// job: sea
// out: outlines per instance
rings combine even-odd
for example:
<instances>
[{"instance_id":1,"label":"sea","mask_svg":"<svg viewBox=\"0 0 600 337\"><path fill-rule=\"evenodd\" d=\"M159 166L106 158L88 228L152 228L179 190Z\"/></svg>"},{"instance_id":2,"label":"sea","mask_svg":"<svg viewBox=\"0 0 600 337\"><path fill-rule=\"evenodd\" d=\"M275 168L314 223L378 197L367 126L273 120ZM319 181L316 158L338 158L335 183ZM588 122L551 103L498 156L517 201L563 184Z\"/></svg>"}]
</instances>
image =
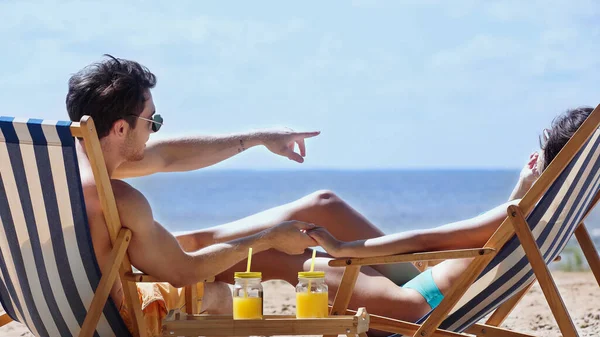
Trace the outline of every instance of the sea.
<instances>
[{"instance_id":1,"label":"sea","mask_svg":"<svg viewBox=\"0 0 600 337\"><path fill-rule=\"evenodd\" d=\"M474 217L507 201L519 175L519 170L309 170L287 171L247 170L224 170L207 169L190 172L180 173L161 173L145 177L131 179L127 181L141 191L150 202L156 220L173 233L208 227L230 222L261 211L293 201L318 190L331 190L356 209L387 234L403 231L437 226ZM597 246L600 247L600 212L596 209L589 217L586 224Z\"/></svg>"}]
</instances>

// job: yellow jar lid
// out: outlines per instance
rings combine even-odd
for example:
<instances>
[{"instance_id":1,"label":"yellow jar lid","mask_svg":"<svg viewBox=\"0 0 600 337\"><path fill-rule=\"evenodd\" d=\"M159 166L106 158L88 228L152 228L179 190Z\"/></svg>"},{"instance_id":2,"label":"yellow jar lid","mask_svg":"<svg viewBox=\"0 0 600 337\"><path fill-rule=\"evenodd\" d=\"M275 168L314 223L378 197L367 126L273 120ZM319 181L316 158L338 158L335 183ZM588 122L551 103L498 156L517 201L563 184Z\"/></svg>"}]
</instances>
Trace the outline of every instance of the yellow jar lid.
<instances>
[{"instance_id":1,"label":"yellow jar lid","mask_svg":"<svg viewBox=\"0 0 600 337\"><path fill-rule=\"evenodd\" d=\"M234 275L235 278L262 278L262 273L260 272L235 272Z\"/></svg>"},{"instance_id":2,"label":"yellow jar lid","mask_svg":"<svg viewBox=\"0 0 600 337\"><path fill-rule=\"evenodd\" d=\"M298 275L299 278L324 278L325 276L325 272L321 271L316 271L312 272L299 272Z\"/></svg>"}]
</instances>

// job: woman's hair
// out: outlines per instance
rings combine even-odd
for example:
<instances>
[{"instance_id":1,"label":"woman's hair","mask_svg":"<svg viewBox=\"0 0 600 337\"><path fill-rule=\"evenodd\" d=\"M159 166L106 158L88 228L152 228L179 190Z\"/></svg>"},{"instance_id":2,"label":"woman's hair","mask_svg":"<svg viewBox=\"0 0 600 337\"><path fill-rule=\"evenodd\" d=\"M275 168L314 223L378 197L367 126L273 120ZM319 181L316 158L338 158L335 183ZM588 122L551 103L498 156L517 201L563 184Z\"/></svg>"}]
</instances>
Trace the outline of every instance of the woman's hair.
<instances>
[{"instance_id":1,"label":"woman's hair","mask_svg":"<svg viewBox=\"0 0 600 337\"><path fill-rule=\"evenodd\" d=\"M577 108L568 110L563 114L555 118L552 122L551 129L543 130L548 133L540 138L540 148L544 151L543 156L542 171L546 169L551 162L587 118L593 110L591 107L579 107Z\"/></svg>"}]
</instances>

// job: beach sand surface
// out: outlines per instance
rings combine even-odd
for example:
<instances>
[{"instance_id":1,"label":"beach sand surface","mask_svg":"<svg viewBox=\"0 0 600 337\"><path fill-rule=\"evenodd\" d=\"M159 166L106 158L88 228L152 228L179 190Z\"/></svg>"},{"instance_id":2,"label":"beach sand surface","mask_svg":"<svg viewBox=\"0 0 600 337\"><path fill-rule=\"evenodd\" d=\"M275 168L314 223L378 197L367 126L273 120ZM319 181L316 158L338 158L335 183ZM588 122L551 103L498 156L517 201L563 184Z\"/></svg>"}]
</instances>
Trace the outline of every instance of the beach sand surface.
<instances>
[{"instance_id":1,"label":"beach sand surface","mask_svg":"<svg viewBox=\"0 0 600 337\"><path fill-rule=\"evenodd\" d=\"M566 305L581 336L600 336L600 290L592 272L566 272L554 271L553 275ZM503 324L502 327L540 337L557 337L562 336L538 284L536 284L523 299ZM264 309L264 314L280 314L291 315L295 314L295 295L293 286L283 281L269 281L264 283L265 296ZM0 336L12 337L21 336L33 336L23 324L12 322L0 328Z\"/></svg>"}]
</instances>

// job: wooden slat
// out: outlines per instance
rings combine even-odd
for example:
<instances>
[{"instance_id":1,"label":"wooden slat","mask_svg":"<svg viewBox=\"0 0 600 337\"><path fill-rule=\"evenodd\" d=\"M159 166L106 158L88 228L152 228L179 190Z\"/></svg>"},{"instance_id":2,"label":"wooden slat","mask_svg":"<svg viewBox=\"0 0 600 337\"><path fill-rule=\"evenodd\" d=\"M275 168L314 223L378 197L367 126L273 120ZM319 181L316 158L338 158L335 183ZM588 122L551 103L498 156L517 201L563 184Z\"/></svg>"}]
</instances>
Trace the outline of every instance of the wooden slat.
<instances>
[{"instance_id":1,"label":"wooden slat","mask_svg":"<svg viewBox=\"0 0 600 337\"><path fill-rule=\"evenodd\" d=\"M145 327L145 323L137 290L137 285L133 282L128 282L126 281L122 283L124 295L130 317L134 317L134 336L147 337L147 332ZM121 276L123 273L123 266L121 266L120 270Z\"/></svg>"},{"instance_id":2,"label":"wooden slat","mask_svg":"<svg viewBox=\"0 0 600 337\"><path fill-rule=\"evenodd\" d=\"M5 314L0 315L0 327L1 327L13 321L8 315L9 314L3 313Z\"/></svg>"},{"instance_id":3,"label":"wooden slat","mask_svg":"<svg viewBox=\"0 0 600 337\"><path fill-rule=\"evenodd\" d=\"M126 253L127 248L130 242L132 233L130 229L122 229L119 234L102 272L102 277L97 288L86 316L79 336L88 337L93 336L99 319L117 276L120 264Z\"/></svg>"},{"instance_id":4,"label":"wooden slat","mask_svg":"<svg viewBox=\"0 0 600 337\"><path fill-rule=\"evenodd\" d=\"M170 312L163 322L163 336L198 336L199 334L213 336L239 336L260 335L264 336L275 335L292 335L353 334L365 333L369 328L369 316L365 309L361 307L355 316L341 316L317 319L297 319L293 316L266 316L261 320L233 320L231 316L222 316L186 315L176 311Z\"/></svg>"},{"instance_id":5,"label":"wooden slat","mask_svg":"<svg viewBox=\"0 0 600 337\"><path fill-rule=\"evenodd\" d=\"M540 199L547 190L585 143L593 134L600 125L600 105L598 105L579 128L578 130L561 150L544 171L535 183L522 199L519 204L526 218L532 208Z\"/></svg>"},{"instance_id":6,"label":"wooden slat","mask_svg":"<svg viewBox=\"0 0 600 337\"><path fill-rule=\"evenodd\" d=\"M413 262L413 265L421 272L425 271L429 266L432 266L429 261L415 261L417 262ZM430 262L433 263L433 261Z\"/></svg>"},{"instance_id":7,"label":"wooden slat","mask_svg":"<svg viewBox=\"0 0 600 337\"><path fill-rule=\"evenodd\" d=\"M203 321L203 322L210 321L215 321L222 322L223 320L230 321L234 320L232 315L224 315L202 314L188 314L178 309L173 310L175 315L179 314L180 318L171 318L176 321L184 320ZM263 319L253 320L256 321L282 320L284 319L295 320L297 319L295 315L263 315ZM349 316L354 316L358 313L355 311L347 310L348 314L346 315L331 316L327 317L327 319L340 321L347 320ZM325 318L318 318L318 320L322 320ZM299 319L304 321L307 319Z\"/></svg>"},{"instance_id":8,"label":"wooden slat","mask_svg":"<svg viewBox=\"0 0 600 337\"><path fill-rule=\"evenodd\" d=\"M197 288L196 283L192 285L186 286L184 290L185 294L185 303L186 313L191 314L198 314L199 312L199 308L197 298Z\"/></svg>"},{"instance_id":9,"label":"wooden slat","mask_svg":"<svg viewBox=\"0 0 600 337\"><path fill-rule=\"evenodd\" d=\"M82 134L80 123L78 122L72 122L70 126L70 129L72 136L78 138L82 138L83 136L83 132Z\"/></svg>"},{"instance_id":10,"label":"wooden slat","mask_svg":"<svg viewBox=\"0 0 600 337\"><path fill-rule=\"evenodd\" d=\"M84 116L80 123L87 155L89 161L93 172L95 182L98 190L98 194L110 237L111 243L115 242L118 233L121 227L120 219L112 188L111 182L107 172L103 154L100 143L97 137L93 120L88 116Z\"/></svg>"},{"instance_id":11,"label":"wooden slat","mask_svg":"<svg viewBox=\"0 0 600 337\"><path fill-rule=\"evenodd\" d=\"M431 335L434 337L469 337L466 333L478 336L485 337L534 337L534 336L491 326L482 324L476 324L465 330L465 333L458 333L440 329L438 329ZM379 330L408 336L409 335L413 335L420 325L414 323L371 314L370 317L370 323L369 325L371 329ZM345 314L348 315L354 314L357 312L348 308Z\"/></svg>"},{"instance_id":12,"label":"wooden slat","mask_svg":"<svg viewBox=\"0 0 600 337\"><path fill-rule=\"evenodd\" d=\"M135 282L166 282L168 281L164 280L145 274L141 272L127 272L122 276L122 280L126 281ZM213 277L203 280L202 282L206 283L208 282L212 282L216 281L214 275Z\"/></svg>"},{"instance_id":13,"label":"wooden slat","mask_svg":"<svg viewBox=\"0 0 600 337\"><path fill-rule=\"evenodd\" d=\"M360 266L348 266L345 270L337 292L335 298L331 311L330 315L337 315L340 313L344 313L348 307L354 288L354 286L360 272Z\"/></svg>"},{"instance_id":14,"label":"wooden slat","mask_svg":"<svg viewBox=\"0 0 600 337\"><path fill-rule=\"evenodd\" d=\"M600 200L600 191L595 196L585 214L583 217L582 222L575 231L575 235L585 256L596 279L600 286L600 262L598 258L598 253L592 241L588 231L583 222L596 205ZM584 245L589 248L584 249L583 247ZM583 229L579 229L579 227L584 227ZM586 243L582 245L581 241Z\"/></svg>"},{"instance_id":15,"label":"wooden slat","mask_svg":"<svg viewBox=\"0 0 600 337\"><path fill-rule=\"evenodd\" d=\"M600 259L598 253L587 229L582 222L575 231L575 235L587 261L600 287Z\"/></svg>"},{"instance_id":16,"label":"wooden slat","mask_svg":"<svg viewBox=\"0 0 600 337\"><path fill-rule=\"evenodd\" d=\"M495 326L500 326L512 311L522 298L528 292L535 282L534 281L520 291L514 295L508 300L498 307L486 322L486 325Z\"/></svg>"},{"instance_id":17,"label":"wooden slat","mask_svg":"<svg viewBox=\"0 0 600 337\"><path fill-rule=\"evenodd\" d=\"M564 337L574 337L578 336L577 332L575 327L553 279L537 245L534 237L526 221L523 213L518 206L509 206L509 215L516 233L536 276L552 312Z\"/></svg>"},{"instance_id":18,"label":"wooden slat","mask_svg":"<svg viewBox=\"0 0 600 337\"><path fill-rule=\"evenodd\" d=\"M93 120L88 116L83 116L80 122L80 130L83 138L87 156L92 169L108 231L111 242L114 246L117 234L121 228L121 223L109 176L106 167L102 151ZM134 319L133 332L134 336L147 337L146 329L135 283L133 282L122 281L122 287L129 314ZM122 261L119 271L119 275L122 280L125 273L133 271L127 254Z\"/></svg>"},{"instance_id":19,"label":"wooden slat","mask_svg":"<svg viewBox=\"0 0 600 337\"><path fill-rule=\"evenodd\" d=\"M339 315L343 315L348 307L354 288L355 284L360 272L360 266L349 266L345 268L345 269L339 286L335 297L333 305L330 311L331 316ZM324 335L324 337L334 337L336 336L330 335Z\"/></svg>"},{"instance_id":20,"label":"wooden slat","mask_svg":"<svg viewBox=\"0 0 600 337\"><path fill-rule=\"evenodd\" d=\"M370 265L389 264L405 262L439 260L475 257L486 255L493 253L496 250L489 248L478 248L474 249L469 249L453 250L430 252L423 252L407 254L385 256L379 257L359 258L341 259L329 260L329 266L336 267L355 265L355 266Z\"/></svg>"},{"instance_id":21,"label":"wooden slat","mask_svg":"<svg viewBox=\"0 0 600 337\"><path fill-rule=\"evenodd\" d=\"M532 335L511 331L509 330L482 324L475 324L462 333L458 333L440 329L438 329L431 335L434 337L466 337L470 334L483 337L533 337ZM373 329L409 336L414 334L420 326L418 324L376 315L370 315L370 328ZM353 313L348 309L347 314Z\"/></svg>"},{"instance_id":22,"label":"wooden slat","mask_svg":"<svg viewBox=\"0 0 600 337\"><path fill-rule=\"evenodd\" d=\"M527 334L513 331L493 326L482 324L475 324L463 332L471 334L481 337L536 337L533 335Z\"/></svg>"},{"instance_id":23,"label":"wooden slat","mask_svg":"<svg viewBox=\"0 0 600 337\"><path fill-rule=\"evenodd\" d=\"M146 274L137 272L127 272L122 276L121 280L123 281L134 282L167 282L165 281Z\"/></svg>"},{"instance_id":24,"label":"wooden slat","mask_svg":"<svg viewBox=\"0 0 600 337\"><path fill-rule=\"evenodd\" d=\"M393 319L386 317L375 315L370 315L370 328L372 329L395 333L407 336L413 335L417 330L421 326L414 323ZM466 337L467 335L459 333L456 333L444 330L438 329L430 336L437 337Z\"/></svg>"},{"instance_id":25,"label":"wooden slat","mask_svg":"<svg viewBox=\"0 0 600 337\"><path fill-rule=\"evenodd\" d=\"M589 207L581 220L582 224L589 214L600 200L600 192L596 194Z\"/></svg>"}]
</instances>

